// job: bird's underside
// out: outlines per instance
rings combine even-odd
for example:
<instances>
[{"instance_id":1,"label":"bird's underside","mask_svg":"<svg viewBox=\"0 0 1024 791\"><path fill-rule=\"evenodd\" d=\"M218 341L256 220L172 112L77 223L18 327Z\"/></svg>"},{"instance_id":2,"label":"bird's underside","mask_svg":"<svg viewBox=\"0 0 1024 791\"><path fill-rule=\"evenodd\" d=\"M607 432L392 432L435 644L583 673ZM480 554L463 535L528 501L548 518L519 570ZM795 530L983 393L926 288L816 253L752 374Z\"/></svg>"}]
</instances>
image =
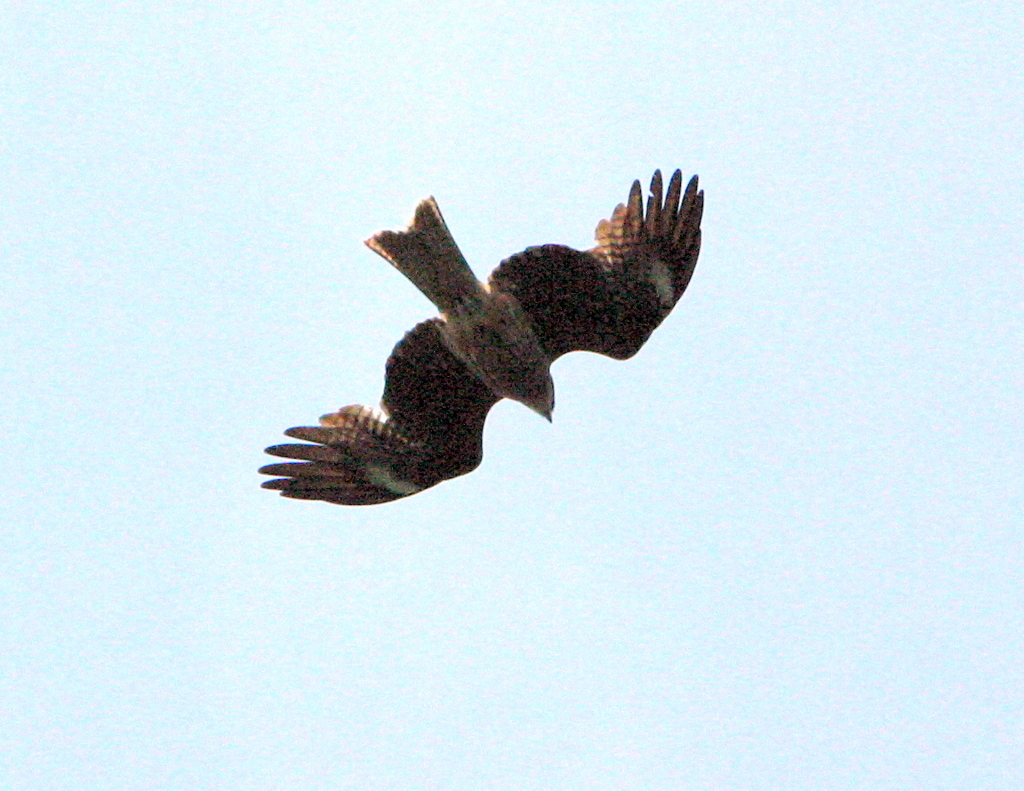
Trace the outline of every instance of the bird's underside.
<instances>
[{"instance_id":1,"label":"bird's underside","mask_svg":"<svg viewBox=\"0 0 1024 791\"><path fill-rule=\"evenodd\" d=\"M475 469L481 461L483 429L489 409L504 396L520 401L550 419L554 396L549 371L551 361L570 351L592 351L622 360L633 356L675 305L690 281L699 253L703 192L698 192L696 175L683 192L681 171L674 172L663 199L661 171L655 171L645 213L639 181L633 183L628 200L597 226L595 248L583 252L559 245L534 246L503 261L483 285L476 280L454 242L433 199L422 200L407 231L384 231L366 243L400 270L439 308L441 315L418 324L396 345L387 363L381 411L354 405L322 417L319 426L287 429L285 435L305 442L272 446L266 453L292 461L263 466L259 472L277 477L261 484L288 497L354 505L377 504L401 498Z\"/></svg>"}]
</instances>

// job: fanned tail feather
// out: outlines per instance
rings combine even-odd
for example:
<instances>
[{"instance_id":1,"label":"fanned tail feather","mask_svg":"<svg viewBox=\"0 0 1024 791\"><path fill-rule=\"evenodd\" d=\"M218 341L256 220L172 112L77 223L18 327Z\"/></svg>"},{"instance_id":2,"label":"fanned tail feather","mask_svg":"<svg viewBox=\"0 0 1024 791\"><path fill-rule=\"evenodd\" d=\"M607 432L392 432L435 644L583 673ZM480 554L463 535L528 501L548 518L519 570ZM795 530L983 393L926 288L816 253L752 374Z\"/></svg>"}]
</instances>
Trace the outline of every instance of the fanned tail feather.
<instances>
[{"instance_id":1,"label":"fanned tail feather","mask_svg":"<svg viewBox=\"0 0 1024 791\"><path fill-rule=\"evenodd\" d=\"M420 202L416 208L413 220L406 231L381 231L364 243L398 269L443 313L453 312L462 301L478 297L482 287L472 272L448 229L434 198L430 197Z\"/></svg>"}]
</instances>

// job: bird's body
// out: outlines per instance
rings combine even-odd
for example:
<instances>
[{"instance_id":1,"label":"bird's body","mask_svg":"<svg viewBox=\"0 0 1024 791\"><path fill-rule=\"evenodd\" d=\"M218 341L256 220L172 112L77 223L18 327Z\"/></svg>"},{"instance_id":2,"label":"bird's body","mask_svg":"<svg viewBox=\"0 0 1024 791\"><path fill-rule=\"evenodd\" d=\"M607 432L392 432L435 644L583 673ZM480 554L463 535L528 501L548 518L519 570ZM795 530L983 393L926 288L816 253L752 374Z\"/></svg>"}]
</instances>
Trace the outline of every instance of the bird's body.
<instances>
[{"instance_id":1,"label":"bird's body","mask_svg":"<svg viewBox=\"0 0 1024 791\"><path fill-rule=\"evenodd\" d=\"M513 295L490 288L476 279L455 243L433 198L421 202L408 229L402 232L382 231L367 241L368 246L395 266L435 304L444 320L439 329L448 349L497 395L519 401L549 419L554 405L549 357L534 334L530 320Z\"/></svg>"},{"instance_id":2,"label":"bird's body","mask_svg":"<svg viewBox=\"0 0 1024 791\"><path fill-rule=\"evenodd\" d=\"M703 199L695 176L682 195L680 171L674 172L663 205L661 172L655 172L645 217L639 182L634 182L628 201L597 226L597 247L585 253L558 245L532 247L503 261L484 285L476 279L450 234L433 198L421 202L407 231L383 231L366 243L403 273L438 307L441 316L418 324L396 346L387 364L382 414L361 406L346 407L321 419L321 426L288 429L286 435L317 444L278 445L267 449L271 455L303 461L266 465L260 472L281 477L262 484L289 497L347 504L372 504L397 499L475 469L481 461L483 424L490 407L503 397L519 401L550 420L555 400L549 365L566 351L590 350L622 360L634 355L675 304L690 281L699 251Z\"/></svg>"}]
</instances>

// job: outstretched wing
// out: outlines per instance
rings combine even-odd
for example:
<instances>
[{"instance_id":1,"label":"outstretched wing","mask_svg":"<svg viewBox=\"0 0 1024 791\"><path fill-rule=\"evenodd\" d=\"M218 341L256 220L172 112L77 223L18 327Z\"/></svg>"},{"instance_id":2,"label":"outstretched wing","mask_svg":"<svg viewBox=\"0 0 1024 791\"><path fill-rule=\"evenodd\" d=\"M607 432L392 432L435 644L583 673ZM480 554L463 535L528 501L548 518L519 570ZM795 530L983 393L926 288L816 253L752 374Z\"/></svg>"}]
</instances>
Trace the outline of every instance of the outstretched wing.
<instances>
[{"instance_id":1,"label":"outstretched wing","mask_svg":"<svg viewBox=\"0 0 1024 791\"><path fill-rule=\"evenodd\" d=\"M699 253L703 194L694 175L683 194L681 171L674 172L663 202L661 172L655 171L645 216L640 181L634 182L626 205L618 205L609 220L601 220L596 230L597 247L585 252L558 245L535 246L505 260L490 276L490 287L514 295L531 319L542 346L554 358L573 350L594 351L621 360L634 355L678 301L690 281Z\"/></svg>"},{"instance_id":2,"label":"outstretched wing","mask_svg":"<svg viewBox=\"0 0 1024 791\"><path fill-rule=\"evenodd\" d=\"M302 461L266 465L259 472L280 477L263 483L264 488L279 490L283 496L352 505L381 503L403 497L475 469L481 461L483 428L487 413L499 398L467 369L446 347L439 332L440 318L419 323L396 345L387 363L382 414L363 406L350 406L321 418L321 426L289 428L285 435L316 444L285 444L267 448L267 454Z\"/></svg>"}]
</instances>

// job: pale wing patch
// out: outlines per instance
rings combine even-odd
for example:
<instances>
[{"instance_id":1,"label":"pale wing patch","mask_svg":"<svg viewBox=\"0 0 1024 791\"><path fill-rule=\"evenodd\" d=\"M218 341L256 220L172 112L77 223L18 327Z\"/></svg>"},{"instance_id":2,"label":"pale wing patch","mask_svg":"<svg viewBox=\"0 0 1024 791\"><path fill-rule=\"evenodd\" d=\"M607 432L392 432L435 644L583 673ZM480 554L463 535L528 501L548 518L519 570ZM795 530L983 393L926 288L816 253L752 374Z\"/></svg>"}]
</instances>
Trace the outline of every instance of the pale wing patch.
<instances>
[{"instance_id":1,"label":"pale wing patch","mask_svg":"<svg viewBox=\"0 0 1024 791\"><path fill-rule=\"evenodd\" d=\"M365 468L366 476L372 483L393 493L404 496L412 494L419 491L423 488L409 481L405 481L397 478L387 469L378 465L370 464Z\"/></svg>"},{"instance_id":2,"label":"pale wing patch","mask_svg":"<svg viewBox=\"0 0 1024 791\"><path fill-rule=\"evenodd\" d=\"M663 309L671 309L674 305L674 289L671 274L665 262L659 259L654 262L648 275L649 280L655 288L660 303Z\"/></svg>"}]
</instances>

